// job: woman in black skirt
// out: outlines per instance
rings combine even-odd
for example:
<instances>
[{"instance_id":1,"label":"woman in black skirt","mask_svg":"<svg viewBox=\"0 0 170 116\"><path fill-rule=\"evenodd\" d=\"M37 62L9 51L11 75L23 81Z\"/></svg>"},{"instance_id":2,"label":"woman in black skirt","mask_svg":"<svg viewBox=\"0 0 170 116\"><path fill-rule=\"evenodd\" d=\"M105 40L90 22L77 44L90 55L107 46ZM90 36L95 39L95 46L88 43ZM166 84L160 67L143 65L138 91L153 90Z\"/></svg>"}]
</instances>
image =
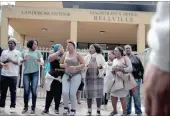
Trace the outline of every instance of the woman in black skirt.
<instances>
[{"instance_id":1,"label":"woman in black skirt","mask_svg":"<svg viewBox=\"0 0 170 116\"><path fill-rule=\"evenodd\" d=\"M55 114L59 114L59 107L61 98L62 90L62 86L61 79L64 73L64 68L63 70L60 66L60 63L59 62L61 58L64 53L64 50L62 45L58 44L55 44L53 48L53 52L49 57L48 61L50 62L50 69L46 75L45 78L46 78L45 81L47 93L46 97L45 108L43 112L41 113L44 114L48 114L49 112L49 108L54 97L55 105Z\"/></svg>"}]
</instances>

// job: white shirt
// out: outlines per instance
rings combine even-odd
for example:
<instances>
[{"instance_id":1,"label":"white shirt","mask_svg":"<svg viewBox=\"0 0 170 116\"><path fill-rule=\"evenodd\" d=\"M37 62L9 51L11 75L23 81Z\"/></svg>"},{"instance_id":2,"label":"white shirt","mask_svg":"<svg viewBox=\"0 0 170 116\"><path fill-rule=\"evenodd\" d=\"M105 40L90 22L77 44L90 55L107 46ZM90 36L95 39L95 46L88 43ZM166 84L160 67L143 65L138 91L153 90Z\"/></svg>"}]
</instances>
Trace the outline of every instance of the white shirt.
<instances>
[{"instance_id":1,"label":"white shirt","mask_svg":"<svg viewBox=\"0 0 170 116\"><path fill-rule=\"evenodd\" d=\"M13 76L18 76L19 72L19 66L21 63L22 57L21 56L21 52L17 50L10 51L9 48L8 50L4 50L1 55L1 59L0 57L1 62L3 62L7 60L9 58L14 61L17 62L18 62L19 65L16 65L10 62L6 64L8 64L8 69L6 69L2 68L1 73L1 75L6 76L10 76L8 77Z\"/></svg>"},{"instance_id":2,"label":"white shirt","mask_svg":"<svg viewBox=\"0 0 170 116\"><path fill-rule=\"evenodd\" d=\"M151 52L150 56L149 63L153 64L158 67L162 70L168 72L170 72L170 46L169 48L170 40L170 31L169 14L169 10L170 2L158 2L157 9L157 11L155 15L152 20L151 24L151 28L148 34L148 43L151 49L152 49Z\"/></svg>"},{"instance_id":3,"label":"white shirt","mask_svg":"<svg viewBox=\"0 0 170 116\"><path fill-rule=\"evenodd\" d=\"M106 63L105 68L105 72L106 76L104 78L104 93L107 93L108 89L108 85L109 81L110 81L115 78L113 78L112 69L112 65L113 61L109 61L107 62ZM107 64L110 63L110 65Z\"/></svg>"}]
</instances>

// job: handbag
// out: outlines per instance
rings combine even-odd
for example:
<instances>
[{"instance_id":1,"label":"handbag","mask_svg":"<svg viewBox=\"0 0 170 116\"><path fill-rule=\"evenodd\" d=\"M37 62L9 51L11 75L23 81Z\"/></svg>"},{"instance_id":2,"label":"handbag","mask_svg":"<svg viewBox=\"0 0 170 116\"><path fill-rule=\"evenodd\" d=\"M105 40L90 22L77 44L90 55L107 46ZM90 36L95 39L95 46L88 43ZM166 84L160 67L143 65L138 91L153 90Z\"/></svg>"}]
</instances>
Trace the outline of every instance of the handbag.
<instances>
[{"instance_id":1,"label":"handbag","mask_svg":"<svg viewBox=\"0 0 170 116\"><path fill-rule=\"evenodd\" d=\"M136 88L137 86L137 84L135 80L133 75L131 74L133 73L129 73L125 74L122 74L122 77L119 78L122 78L124 85L125 90L131 90ZM124 63L127 67L126 61L126 58L124 56ZM123 77L123 75L124 75L124 76Z\"/></svg>"}]
</instances>

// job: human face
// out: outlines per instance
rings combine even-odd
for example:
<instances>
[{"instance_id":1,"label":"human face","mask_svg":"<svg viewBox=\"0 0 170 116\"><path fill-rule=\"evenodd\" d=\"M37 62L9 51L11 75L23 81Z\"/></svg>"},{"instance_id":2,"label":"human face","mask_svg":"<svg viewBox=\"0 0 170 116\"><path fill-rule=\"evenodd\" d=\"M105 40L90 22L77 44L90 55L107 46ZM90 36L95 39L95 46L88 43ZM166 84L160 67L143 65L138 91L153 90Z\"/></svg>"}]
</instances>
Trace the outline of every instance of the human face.
<instances>
[{"instance_id":1,"label":"human face","mask_svg":"<svg viewBox=\"0 0 170 116\"><path fill-rule=\"evenodd\" d=\"M36 50L38 45L37 41L34 41L34 43L32 47L32 50Z\"/></svg>"},{"instance_id":2,"label":"human face","mask_svg":"<svg viewBox=\"0 0 170 116\"><path fill-rule=\"evenodd\" d=\"M73 51L75 49L72 43L67 43L67 50L69 51Z\"/></svg>"},{"instance_id":3,"label":"human face","mask_svg":"<svg viewBox=\"0 0 170 116\"><path fill-rule=\"evenodd\" d=\"M13 41L9 41L8 44L8 46L10 50L14 50L15 46L16 46L14 42Z\"/></svg>"},{"instance_id":4,"label":"human face","mask_svg":"<svg viewBox=\"0 0 170 116\"><path fill-rule=\"evenodd\" d=\"M131 46L125 46L125 53L128 55L130 55L132 51Z\"/></svg>"},{"instance_id":5,"label":"human face","mask_svg":"<svg viewBox=\"0 0 170 116\"><path fill-rule=\"evenodd\" d=\"M96 51L93 45L91 45L89 49L90 54L94 54Z\"/></svg>"},{"instance_id":6,"label":"human face","mask_svg":"<svg viewBox=\"0 0 170 116\"><path fill-rule=\"evenodd\" d=\"M121 53L118 48L115 48L114 53L117 58L120 57L121 57Z\"/></svg>"},{"instance_id":7,"label":"human face","mask_svg":"<svg viewBox=\"0 0 170 116\"><path fill-rule=\"evenodd\" d=\"M115 55L111 52L109 52L108 57L111 62L115 57Z\"/></svg>"}]
</instances>

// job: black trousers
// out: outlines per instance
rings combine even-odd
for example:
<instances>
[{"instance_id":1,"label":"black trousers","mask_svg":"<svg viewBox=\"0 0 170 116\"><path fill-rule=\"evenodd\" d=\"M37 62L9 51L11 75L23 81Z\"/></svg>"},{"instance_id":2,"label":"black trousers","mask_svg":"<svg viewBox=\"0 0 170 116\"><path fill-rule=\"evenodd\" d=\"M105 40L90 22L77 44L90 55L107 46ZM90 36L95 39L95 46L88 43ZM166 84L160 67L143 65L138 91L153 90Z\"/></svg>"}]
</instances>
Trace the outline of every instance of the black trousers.
<instances>
[{"instance_id":1,"label":"black trousers","mask_svg":"<svg viewBox=\"0 0 170 116\"><path fill-rule=\"evenodd\" d=\"M11 104L10 107L14 107L15 109L16 101L16 91L17 81L17 77L12 77L2 76L1 74L1 94L0 103L0 107L5 107L6 96L7 94L8 88L9 86L11 100Z\"/></svg>"},{"instance_id":2,"label":"black trousers","mask_svg":"<svg viewBox=\"0 0 170 116\"><path fill-rule=\"evenodd\" d=\"M107 93L105 93L105 97L104 95L102 102L102 105L107 105L108 101L106 98L107 98Z\"/></svg>"},{"instance_id":3,"label":"black trousers","mask_svg":"<svg viewBox=\"0 0 170 116\"><path fill-rule=\"evenodd\" d=\"M59 108L62 92L62 83L58 82L60 81L54 80L52 81L54 82L52 82L50 91L47 91L46 99L46 103L45 108L47 110L49 110L49 108L54 97L55 105L55 110L59 110Z\"/></svg>"}]
</instances>

